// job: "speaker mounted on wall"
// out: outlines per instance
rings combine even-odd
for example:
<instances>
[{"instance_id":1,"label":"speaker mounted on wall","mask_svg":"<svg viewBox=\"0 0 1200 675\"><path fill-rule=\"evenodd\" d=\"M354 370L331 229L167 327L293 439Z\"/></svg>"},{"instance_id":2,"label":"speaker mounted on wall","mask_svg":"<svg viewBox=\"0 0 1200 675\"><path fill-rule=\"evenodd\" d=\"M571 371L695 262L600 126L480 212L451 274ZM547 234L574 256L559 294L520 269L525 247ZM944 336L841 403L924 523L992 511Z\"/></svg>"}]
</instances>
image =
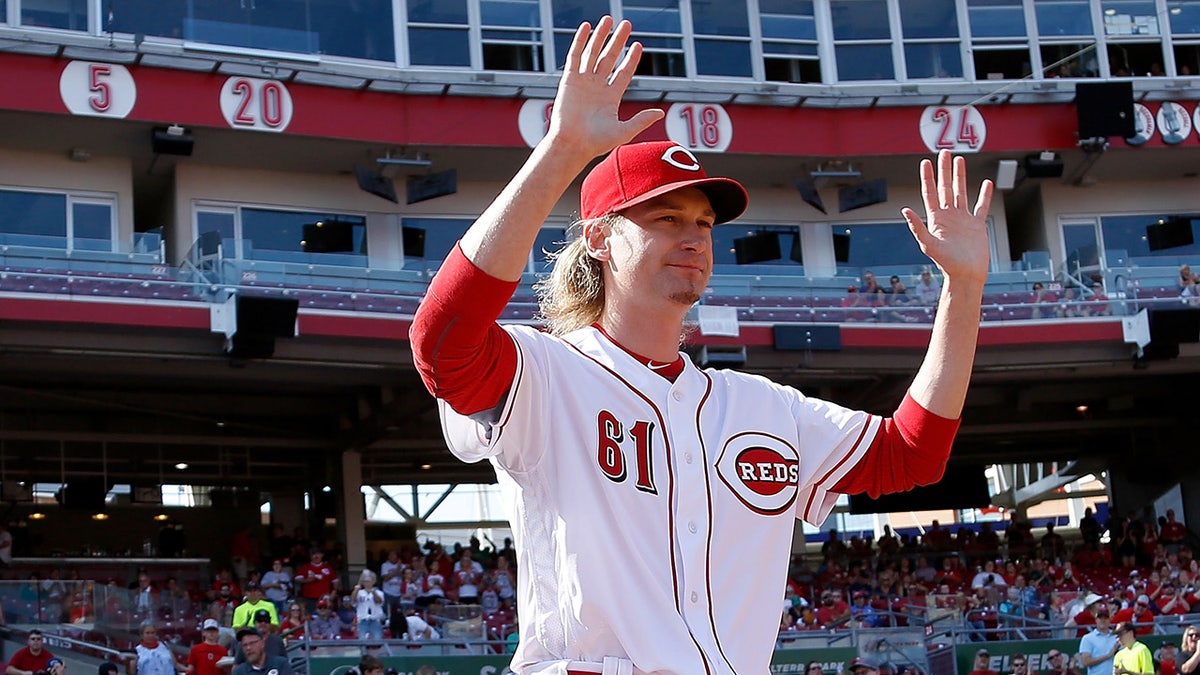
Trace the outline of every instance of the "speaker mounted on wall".
<instances>
[{"instance_id":1,"label":"speaker mounted on wall","mask_svg":"<svg viewBox=\"0 0 1200 675\"><path fill-rule=\"evenodd\" d=\"M1132 81L1114 82L1077 83L1076 88L1076 102L1078 122L1078 135L1080 139L1112 137L1128 138L1135 135L1134 103Z\"/></svg>"}]
</instances>

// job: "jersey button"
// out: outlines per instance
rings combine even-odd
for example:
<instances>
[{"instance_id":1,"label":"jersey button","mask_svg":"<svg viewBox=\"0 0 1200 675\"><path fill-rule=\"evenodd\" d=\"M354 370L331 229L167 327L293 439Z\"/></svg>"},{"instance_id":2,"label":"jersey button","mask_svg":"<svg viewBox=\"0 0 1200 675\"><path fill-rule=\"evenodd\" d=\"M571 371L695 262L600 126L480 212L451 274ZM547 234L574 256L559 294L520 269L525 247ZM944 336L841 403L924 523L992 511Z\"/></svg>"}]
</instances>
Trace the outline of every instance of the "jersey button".
<instances>
[{"instance_id":1,"label":"jersey button","mask_svg":"<svg viewBox=\"0 0 1200 675\"><path fill-rule=\"evenodd\" d=\"M681 391L677 390L671 393L674 400L679 401L682 399L683 395Z\"/></svg>"},{"instance_id":2,"label":"jersey button","mask_svg":"<svg viewBox=\"0 0 1200 675\"><path fill-rule=\"evenodd\" d=\"M691 453L687 452L684 457L686 463L690 464L693 462L693 458Z\"/></svg>"},{"instance_id":3,"label":"jersey button","mask_svg":"<svg viewBox=\"0 0 1200 675\"><path fill-rule=\"evenodd\" d=\"M689 531L693 534L697 532L697 526L695 522L693 521L689 521L688 526Z\"/></svg>"},{"instance_id":4,"label":"jersey button","mask_svg":"<svg viewBox=\"0 0 1200 675\"><path fill-rule=\"evenodd\" d=\"M691 602L696 603L697 603L699 598L697 592L692 592L691 597Z\"/></svg>"}]
</instances>

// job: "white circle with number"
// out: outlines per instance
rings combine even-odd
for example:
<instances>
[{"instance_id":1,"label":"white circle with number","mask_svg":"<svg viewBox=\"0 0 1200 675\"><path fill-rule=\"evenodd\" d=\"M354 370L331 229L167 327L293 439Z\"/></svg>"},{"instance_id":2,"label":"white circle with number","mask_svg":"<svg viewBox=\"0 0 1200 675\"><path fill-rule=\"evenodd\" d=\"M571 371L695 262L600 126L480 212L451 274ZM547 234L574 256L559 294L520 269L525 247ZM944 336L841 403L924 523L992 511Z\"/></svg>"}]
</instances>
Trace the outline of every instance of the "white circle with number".
<instances>
[{"instance_id":1,"label":"white circle with number","mask_svg":"<svg viewBox=\"0 0 1200 675\"><path fill-rule=\"evenodd\" d=\"M63 70L59 83L60 95L65 106L72 114L81 115L124 118L131 112L137 97L136 86L133 76L124 65L82 61L70 61Z\"/></svg>"},{"instance_id":2,"label":"white circle with number","mask_svg":"<svg viewBox=\"0 0 1200 675\"><path fill-rule=\"evenodd\" d=\"M234 76L227 79L221 88L220 97L220 108L225 119L231 128L275 132L282 132L290 123L293 113L293 105L290 93L284 83L280 81L239 76Z\"/></svg>"},{"instance_id":3,"label":"white circle with number","mask_svg":"<svg viewBox=\"0 0 1200 675\"><path fill-rule=\"evenodd\" d=\"M548 99L529 99L523 103L518 115L518 125L521 136L525 143L531 148L537 145L547 133L553 101Z\"/></svg>"},{"instance_id":4,"label":"white circle with number","mask_svg":"<svg viewBox=\"0 0 1200 675\"><path fill-rule=\"evenodd\" d=\"M1192 129L1192 120L1187 110L1181 104L1171 101L1163 101L1156 116L1156 122L1164 144L1179 144L1190 136Z\"/></svg>"},{"instance_id":5,"label":"white circle with number","mask_svg":"<svg viewBox=\"0 0 1200 675\"><path fill-rule=\"evenodd\" d=\"M675 103L666 112L666 128L668 139L694 152L723 152L728 149L733 135L733 125L728 113L720 104L695 103Z\"/></svg>"},{"instance_id":6,"label":"white circle with number","mask_svg":"<svg viewBox=\"0 0 1200 675\"><path fill-rule=\"evenodd\" d=\"M931 153L946 149L959 154L980 152L985 145L987 132L986 123L981 112L973 106L931 106L924 109L920 119L919 130L923 141Z\"/></svg>"}]
</instances>

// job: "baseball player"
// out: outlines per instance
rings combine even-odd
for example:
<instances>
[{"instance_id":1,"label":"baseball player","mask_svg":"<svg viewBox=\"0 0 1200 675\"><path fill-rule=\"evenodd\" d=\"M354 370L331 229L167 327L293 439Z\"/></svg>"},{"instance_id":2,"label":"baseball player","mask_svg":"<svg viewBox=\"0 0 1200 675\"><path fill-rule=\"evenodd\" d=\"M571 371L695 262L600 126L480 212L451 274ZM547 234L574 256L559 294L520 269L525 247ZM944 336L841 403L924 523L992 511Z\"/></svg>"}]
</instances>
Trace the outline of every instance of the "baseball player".
<instances>
[{"instance_id":1,"label":"baseball player","mask_svg":"<svg viewBox=\"0 0 1200 675\"><path fill-rule=\"evenodd\" d=\"M523 167L464 236L438 272L415 318L411 338L416 365L439 404L447 444L463 461L491 460L505 493L518 554L519 643L510 668L517 673L695 674L768 673L779 618L776 613L797 516L819 524L840 493L882 493L934 482L942 475L967 388L989 255L985 221L993 186L985 181L974 209L969 207L964 162L945 153L920 167L926 216L903 210L915 238L945 278L927 357L895 415L887 419L817 400L763 378L726 370L699 370L679 352L685 314L709 282L713 262L711 228L739 217L748 204L746 190L734 180L707 176L692 152L670 142L627 144L664 114L652 108L621 121L616 110L643 51L637 42L625 49L632 26L607 17L579 28L571 45L546 134ZM548 332L496 323L524 271L539 228L576 175L607 151L582 184L580 235L559 254L552 276L540 291ZM758 562L752 582L745 575L746 560Z\"/></svg>"}]
</instances>

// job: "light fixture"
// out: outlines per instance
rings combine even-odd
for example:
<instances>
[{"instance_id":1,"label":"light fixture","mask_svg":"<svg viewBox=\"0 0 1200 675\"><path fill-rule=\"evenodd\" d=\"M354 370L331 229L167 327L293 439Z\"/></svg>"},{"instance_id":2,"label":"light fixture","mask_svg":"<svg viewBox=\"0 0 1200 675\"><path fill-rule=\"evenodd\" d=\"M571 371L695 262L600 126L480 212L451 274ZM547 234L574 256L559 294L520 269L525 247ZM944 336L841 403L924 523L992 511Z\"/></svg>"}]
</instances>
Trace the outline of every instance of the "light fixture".
<instances>
[{"instance_id":1,"label":"light fixture","mask_svg":"<svg viewBox=\"0 0 1200 675\"><path fill-rule=\"evenodd\" d=\"M193 153L194 137L183 127L176 123L164 128L160 127L152 130L152 151L156 154L163 154L189 156Z\"/></svg>"},{"instance_id":2,"label":"light fixture","mask_svg":"<svg viewBox=\"0 0 1200 675\"><path fill-rule=\"evenodd\" d=\"M168 515L164 513L159 513L153 517L153 520L161 522L169 519Z\"/></svg>"},{"instance_id":3,"label":"light fixture","mask_svg":"<svg viewBox=\"0 0 1200 675\"><path fill-rule=\"evenodd\" d=\"M1082 404L1077 406L1076 406L1075 410L1080 414L1084 414L1089 411L1089 406Z\"/></svg>"},{"instance_id":4,"label":"light fixture","mask_svg":"<svg viewBox=\"0 0 1200 675\"><path fill-rule=\"evenodd\" d=\"M432 465L427 463L425 464L420 465L420 469L424 470L428 470L432 469Z\"/></svg>"},{"instance_id":5,"label":"light fixture","mask_svg":"<svg viewBox=\"0 0 1200 675\"><path fill-rule=\"evenodd\" d=\"M46 514L41 512L34 512L29 514L29 519L34 520L41 520L46 518Z\"/></svg>"},{"instance_id":6,"label":"light fixture","mask_svg":"<svg viewBox=\"0 0 1200 675\"><path fill-rule=\"evenodd\" d=\"M174 469L181 470L185 470L189 468L189 464L185 462L179 462L174 465Z\"/></svg>"},{"instance_id":7,"label":"light fixture","mask_svg":"<svg viewBox=\"0 0 1200 675\"><path fill-rule=\"evenodd\" d=\"M321 492L328 493L332 492L332 488L328 485L324 485Z\"/></svg>"},{"instance_id":8,"label":"light fixture","mask_svg":"<svg viewBox=\"0 0 1200 675\"><path fill-rule=\"evenodd\" d=\"M103 521L109 519L109 515L103 512L99 512L92 515L91 518L96 521Z\"/></svg>"}]
</instances>

